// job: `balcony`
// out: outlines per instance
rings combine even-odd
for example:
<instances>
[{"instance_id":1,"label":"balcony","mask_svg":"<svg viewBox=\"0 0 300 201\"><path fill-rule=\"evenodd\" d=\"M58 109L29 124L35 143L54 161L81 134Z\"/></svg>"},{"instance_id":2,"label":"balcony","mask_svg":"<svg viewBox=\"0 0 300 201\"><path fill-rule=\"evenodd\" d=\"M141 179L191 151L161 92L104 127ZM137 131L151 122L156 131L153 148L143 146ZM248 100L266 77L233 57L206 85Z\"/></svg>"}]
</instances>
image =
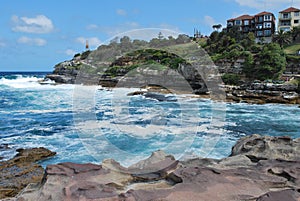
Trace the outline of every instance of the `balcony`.
<instances>
[{"instance_id":1,"label":"balcony","mask_svg":"<svg viewBox=\"0 0 300 201\"><path fill-rule=\"evenodd\" d=\"M291 26L291 22L281 22L283 23L279 23L279 26Z\"/></svg>"},{"instance_id":2,"label":"balcony","mask_svg":"<svg viewBox=\"0 0 300 201\"><path fill-rule=\"evenodd\" d=\"M290 14L283 14L279 15L279 20L290 20L292 18Z\"/></svg>"}]
</instances>

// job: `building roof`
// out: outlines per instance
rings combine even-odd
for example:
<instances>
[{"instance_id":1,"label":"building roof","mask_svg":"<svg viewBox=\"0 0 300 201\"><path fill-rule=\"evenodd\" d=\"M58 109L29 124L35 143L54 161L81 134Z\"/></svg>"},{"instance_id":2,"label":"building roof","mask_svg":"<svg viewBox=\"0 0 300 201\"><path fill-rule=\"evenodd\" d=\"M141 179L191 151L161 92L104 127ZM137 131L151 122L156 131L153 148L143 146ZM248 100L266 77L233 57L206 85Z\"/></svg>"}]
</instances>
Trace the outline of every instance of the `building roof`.
<instances>
[{"instance_id":1,"label":"building roof","mask_svg":"<svg viewBox=\"0 0 300 201\"><path fill-rule=\"evenodd\" d=\"M300 9L294 8L295 7L292 7L288 8L282 11L279 12L282 13L286 13L295 12L299 12L300 10Z\"/></svg>"},{"instance_id":2,"label":"building roof","mask_svg":"<svg viewBox=\"0 0 300 201\"><path fill-rule=\"evenodd\" d=\"M240 16L234 19L237 20L242 20L253 19L253 16L247 15L244 15Z\"/></svg>"},{"instance_id":3,"label":"building roof","mask_svg":"<svg viewBox=\"0 0 300 201\"><path fill-rule=\"evenodd\" d=\"M273 15L273 13L264 11L262 12L255 15L256 16L267 15L271 15L269 14Z\"/></svg>"},{"instance_id":4,"label":"building roof","mask_svg":"<svg viewBox=\"0 0 300 201\"><path fill-rule=\"evenodd\" d=\"M243 15L236 18L233 18L226 21L242 20L250 20L254 18L253 16L247 15Z\"/></svg>"}]
</instances>

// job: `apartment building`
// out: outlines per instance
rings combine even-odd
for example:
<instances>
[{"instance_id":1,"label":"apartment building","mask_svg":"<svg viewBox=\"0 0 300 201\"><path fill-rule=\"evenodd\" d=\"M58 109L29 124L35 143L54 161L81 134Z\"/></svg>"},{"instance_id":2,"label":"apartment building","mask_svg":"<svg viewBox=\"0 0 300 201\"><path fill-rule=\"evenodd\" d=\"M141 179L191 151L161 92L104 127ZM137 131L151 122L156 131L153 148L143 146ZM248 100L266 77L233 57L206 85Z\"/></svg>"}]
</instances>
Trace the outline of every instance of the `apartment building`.
<instances>
[{"instance_id":1,"label":"apartment building","mask_svg":"<svg viewBox=\"0 0 300 201\"><path fill-rule=\"evenodd\" d=\"M227 20L227 30L231 30L230 29L235 26L238 26L240 31L245 34L249 34L247 33L252 32L255 34L256 40L257 42L262 41L267 42L271 42L272 38L272 36L275 32L275 25L276 19L273 13L267 12L264 11L253 16L249 15L243 15L236 18L234 18Z\"/></svg>"},{"instance_id":2,"label":"apartment building","mask_svg":"<svg viewBox=\"0 0 300 201\"><path fill-rule=\"evenodd\" d=\"M278 26L278 30L282 30L286 32L287 31L291 31L294 26L300 26L300 9L294 8L295 7L291 7L279 12L279 14L278 19L279 17Z\"/></svg>"},{"instance_id":3,"label":"apartment building","mask_svg":"<svg viewBox=\"0 0 300 201\"><path fill-rule=\"evenodd\" d=\"M227 29L229 29L233 27L234 26L239 26L240 31L242 31L244 33L248 33L253 30L255 24L254 19L254 17L249 15L243 15L236 18L234 18L227 20Z\"/></svg>"},{"instance_id":4,"label":"apartment building","mask_svg":"<svg viewBox=\"0 0 300 201\"><path fill-rule=\"evenodd\" d=\"M255 34L257 41L257 42L263 39L266 42L271 42L272 40L272 36L275 32L276 23L276 19L273 13L267 12L262 12L254 16L255 20Z\"/></svg>"}]
</instances>

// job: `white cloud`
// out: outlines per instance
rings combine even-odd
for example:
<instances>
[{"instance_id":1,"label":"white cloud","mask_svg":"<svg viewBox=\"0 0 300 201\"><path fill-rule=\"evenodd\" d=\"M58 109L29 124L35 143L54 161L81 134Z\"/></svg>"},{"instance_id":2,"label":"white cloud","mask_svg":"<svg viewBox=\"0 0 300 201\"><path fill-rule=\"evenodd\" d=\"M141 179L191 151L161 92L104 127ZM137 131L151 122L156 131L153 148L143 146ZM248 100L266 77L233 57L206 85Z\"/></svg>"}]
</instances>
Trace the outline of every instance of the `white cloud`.
<instances>
[{"instance_id":1,"label":"white cloud","mask_svg":"<svg viewBox=\"0 0 300 201\"><path fill-rule=\"evenodd\" d=\"M114 26L101 26L93 24L88 25L87 28L88 30L102 32L108 35L109 36L114 36L121 33L131 30L140 28L140 25L138 23L134 22L127 22L123 24L119 24Z\"/></svg>"},{"instance_id":2,"label":"white cloud","mask_svg":"<svg viewBox=\"0 0 300 201\"><path fill-rule=\"evenodd\" d=\"M89 46L92 47L97 47L101 44L101 40L96 37L84 38L86 37L78 37L77 39L76 37L76 42L80 43L84 45L86 44L86 41L88 41Z\"/></svg>"},{"instance_id":3,"label":"white cloud","mask_svg":"<svg viewBox=\"0 0 300 201\"><path fill-rule=\"evenodd\" d=\"M118 9L117 8L116 13L121 16L126 16L127 14L126 10L122 9Z\"/></svg>"},{"instance_id":4,"label":"white cloud","mask_svg":"<svg viewBox=\"0 0 300 201\"><path fill-rule=\"evenodd\" d=\"M21 44L25 44L37 46L43 46L47 44L47 41L43 39L39 38L31 38L23 36L24 37L21 37L16 41Z\"/></svg>"},{"instance_id":5,"label":"white cloud","mask_svg":"<svg viewBox=\"0 0 300 201\"><path fill-rule=\"evenodd\" d=\"M76 51L71 49L67 49L67 51L66 49L64 53L68 55L68 56L72 56L76 54L77 52Z\"/></svg>"},{"instance_id":6,"label":"white cloud","mask_svg":"<svg viewBox=\"0 0 300 201\"><path fill-rule=\"evenodd\" d=\"M54 26L51 20L45 16L43 15L37 15L37 16L33 18L23 17L19 17L15 15L11 17L11 20L13 24L12 30L16 32L34 33L39 34L49 33L53 31L54 30Z\"/></svg>"},{"instance_id":7,"label":"white cloud","mask_svg":"<svg viewBox=\"0 0 300 201\"><path fill-rule=\"evenodd\" d=\"M211 26L215 24L216 24L216 23L213 17L209 16L204 16L204 23L207 25Z\"/></svg>"},{"instance_id":8,"label":"white cloud","mask_svg":"<svg viewBox=\"0 0 300 201\"><path fill-rule=\"evenodd\" d=\"M242 6L253 8L260 10L269 10L278 9L282 9L282 10L291 6L292 0L289 1L285 0L268 0L270 1L264 0L235 0L235 2ZM300 5L300 0L293 0L293 6L295 7L299 7Z\"/></svg>"}]
</instances>

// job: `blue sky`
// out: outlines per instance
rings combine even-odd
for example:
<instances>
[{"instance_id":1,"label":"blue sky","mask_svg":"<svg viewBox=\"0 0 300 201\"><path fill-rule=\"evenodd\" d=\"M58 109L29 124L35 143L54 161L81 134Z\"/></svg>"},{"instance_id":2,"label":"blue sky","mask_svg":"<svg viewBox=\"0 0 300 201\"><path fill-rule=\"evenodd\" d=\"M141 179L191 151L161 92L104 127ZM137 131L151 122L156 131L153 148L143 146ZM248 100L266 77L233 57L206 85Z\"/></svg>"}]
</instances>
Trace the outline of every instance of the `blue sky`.
<instances>
[{"instance_id":1,"label":"blue sky","mask_svg":"<svg viewBox=\"0 0 300 201\"><path fill-rule=\"evenodd\" d=\"M300 8L300 0L190 0L186 1L182 0L97 0L62 0L58 1L48 0L2 0L0 10L0 71L52 71L55 64L65 60L71 59L75 53L84 51L85 47L85 41L88 39L91 49L94 49L102 43L107 42L115 36L130 30L156 28L158 33L160 29L168 29L177 33L193 34L193 29L196 28L203 34L209 35L212 30L211 25L220 23L225 25L227 19L238 16L242 14L255 14L265 10L273 12L277 16L278 12L287 8L293 4L294 7Z\"/></svg>"}]
</instances>

